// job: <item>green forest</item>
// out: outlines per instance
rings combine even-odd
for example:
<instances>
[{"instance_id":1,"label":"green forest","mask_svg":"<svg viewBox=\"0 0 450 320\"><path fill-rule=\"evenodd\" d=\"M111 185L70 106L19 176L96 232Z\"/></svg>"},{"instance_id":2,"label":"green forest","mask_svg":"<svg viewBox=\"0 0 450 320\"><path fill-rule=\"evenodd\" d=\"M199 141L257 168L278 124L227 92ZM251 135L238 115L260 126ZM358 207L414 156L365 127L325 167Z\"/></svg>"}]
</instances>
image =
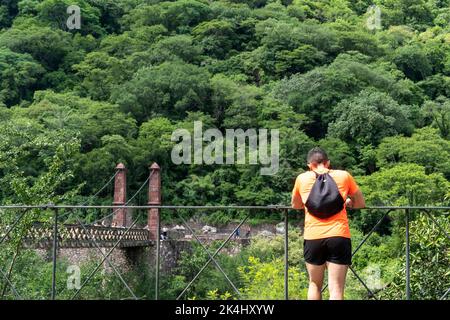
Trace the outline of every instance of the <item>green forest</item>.
<instances>
[{"instance_id":1,"label":"green forest","mask_svg":"<svg viewBox=\"0 0 450 320\"><path fill-rule=\"evenodd\" d=\"M370 206L450 206L450 0L219 0L190 0L168 1L146 0L1 0L0 8L0 204L112 204L112 188L93 196L115 172L115 166L121 161L128 168L128 196L136 192L149 175L149 164L156 161L162 168L163 204L177 205L289 205L292 187L298 174L306 170L306 154L312 147L319 146L327 150L333 168L348 170L354 176ZM181 128L192 130L194 121L202 121L204 129L257 128L278 129L280 133L280 168L274 176L260 175L260 165L176 165L171 161L172 131ZM411 225L412 265L411 284L413 299L436 299L450 287L450 253L448 240L427 216L413 211ZM373 288L385 299L404 299L405 273L404 214L395 210L380 226L354 259L354 268L364 272L377 269L382 279ZM220 259L246 298L283 298L283 241L277 239L256 238L236 256L220 255ZM31 252L19 249L17 239L0 251L0 266L4 271L14 264L22 271L10 274L14 283L21 284L24 296L37 299L47 298L51 265ZM293 299L305 299L307 278L301 252L302 242L299 228L303 213L292 211L290 294ZM182 257L177 272L162 277L162 298L173 299L198 271L199 263L209 258L200 247ZM232 299L237 298L219 271L211 265L187 294L191 299ZM354 247L385 212L380 210L349 211ZM123 289L114 279L108 284L98 275L97 283L103 283L101 293L94 282L80 298L118 298ZM142 298L152 298L154 285L151 273L131 272L126 275ZM202 215L205 222L218 225L236 221L245 213L237 211L217 211ZM346 296L350 299L368 299L367 291L350 275ZM77 5L81 10L81 28L69 29L67 7ZM279 222L283 216L275 212L256 212L250 223ZM450 216L436 212L434 218L449 231ZM14 298L2 278L0 292L1 298ZM5 211L0 224L8 224L16 217ZM373 24L373 4L380 10L379 24ZM146 205L145 190L131 204ZM94 221L100 213L93 213L85 219ZM35 214L44 222L52 216ZM30 265L39 266L39 274L33 273ZM163 212L163 219L172 219L169 212ZM65 287L64 277L57 285Z\"/></svg>"}]
</instances>

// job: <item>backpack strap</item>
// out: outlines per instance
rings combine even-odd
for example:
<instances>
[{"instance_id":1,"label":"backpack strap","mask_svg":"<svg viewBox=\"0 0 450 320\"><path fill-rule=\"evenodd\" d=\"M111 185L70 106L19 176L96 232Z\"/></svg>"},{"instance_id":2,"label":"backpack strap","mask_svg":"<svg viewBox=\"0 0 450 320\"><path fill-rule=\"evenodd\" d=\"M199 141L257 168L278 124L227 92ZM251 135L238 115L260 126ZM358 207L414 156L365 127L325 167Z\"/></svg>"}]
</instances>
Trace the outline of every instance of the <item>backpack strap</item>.
<instances>
[{"instance_id":1,"label":"backpack strap","mask_svg":"<svg viewBox=\"0 0 450 320\"><path fill-rule=\"evenodd\" d=\"M313 171L317 179L319 176L319 175L316 171L312 170L311 169L312 173ZM323 174L330 173L331 171L331 169L329 169L328 172L324 172Z\"/></svg>"}]
</instances>

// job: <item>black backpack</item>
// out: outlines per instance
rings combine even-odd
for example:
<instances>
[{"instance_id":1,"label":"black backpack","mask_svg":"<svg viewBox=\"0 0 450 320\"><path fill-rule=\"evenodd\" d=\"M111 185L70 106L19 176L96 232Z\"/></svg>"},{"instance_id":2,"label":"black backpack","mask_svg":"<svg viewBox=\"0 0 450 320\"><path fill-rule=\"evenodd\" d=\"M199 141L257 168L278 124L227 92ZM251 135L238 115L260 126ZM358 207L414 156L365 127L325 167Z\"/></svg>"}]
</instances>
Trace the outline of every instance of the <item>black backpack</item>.
<instances>
[{"instance_id":1,"label":"black backpack","mask_svg":"<svg viewBox=\"0 0 450 320\"><path fill-rule=\"evenodd\" d=\"M345 201L340 193L337 185L333 178L327 173L319 174L313 171L316 176L316 180L312 188L305 205L309 213L319 218L324 219L328 218L336 214L341 211L344 207Z\"/></svg>"}]
</instances>

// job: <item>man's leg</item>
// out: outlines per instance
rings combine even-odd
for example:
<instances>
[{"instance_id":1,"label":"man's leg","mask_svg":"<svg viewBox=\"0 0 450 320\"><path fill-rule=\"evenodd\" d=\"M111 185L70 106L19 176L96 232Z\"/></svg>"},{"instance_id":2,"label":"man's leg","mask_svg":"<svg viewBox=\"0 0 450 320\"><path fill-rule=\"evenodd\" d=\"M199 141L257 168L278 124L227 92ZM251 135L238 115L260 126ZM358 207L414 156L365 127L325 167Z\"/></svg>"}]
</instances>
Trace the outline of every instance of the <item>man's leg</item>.
<instances>
[{"instance_id":1,"label":"man's leg","mask_svg":"<svg viewBox=\"0 0 450 320\"><path fill-rule=\"evenodd\" d=\"M308 300L321 300L322 298L321 292L323 284L324 275L325 267L326 269L326 264L320 265L315 265L307 263L306 262L306 266L308 271L309 277Z\"/></svg>"},{"instance_id":2,"label":"man's leg","mask_svg":"<svg viewBox=\"0 0 450 320\"><path fill-rule=\"evenodd\" d=\"M327 262L328 274L328 283L330 295L330 300L344 300L344 291L346 276L348 268L348 265L337 264L329 262Z\"/></svg>"}]
</instances>

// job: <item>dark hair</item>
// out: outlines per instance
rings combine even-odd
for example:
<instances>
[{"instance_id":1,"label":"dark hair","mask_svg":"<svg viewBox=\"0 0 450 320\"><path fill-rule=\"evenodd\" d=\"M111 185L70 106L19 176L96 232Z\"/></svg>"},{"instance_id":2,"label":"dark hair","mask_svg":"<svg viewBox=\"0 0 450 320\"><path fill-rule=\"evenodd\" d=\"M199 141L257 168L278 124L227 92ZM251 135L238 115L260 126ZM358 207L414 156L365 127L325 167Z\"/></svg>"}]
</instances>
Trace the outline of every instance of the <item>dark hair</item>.
<instances>
[{"instance_id":1,"label":"dark hair","mask_svg":"<svg viewBox=\"0 0 450 320\"><path fill-rule=\"evenodd\" d=\"M326 162L329 160L327 154L322 148L318 147L313 147L308 153L307 157L307 161L308 163L321 164Z\"/></svg>"}]
</instances>

